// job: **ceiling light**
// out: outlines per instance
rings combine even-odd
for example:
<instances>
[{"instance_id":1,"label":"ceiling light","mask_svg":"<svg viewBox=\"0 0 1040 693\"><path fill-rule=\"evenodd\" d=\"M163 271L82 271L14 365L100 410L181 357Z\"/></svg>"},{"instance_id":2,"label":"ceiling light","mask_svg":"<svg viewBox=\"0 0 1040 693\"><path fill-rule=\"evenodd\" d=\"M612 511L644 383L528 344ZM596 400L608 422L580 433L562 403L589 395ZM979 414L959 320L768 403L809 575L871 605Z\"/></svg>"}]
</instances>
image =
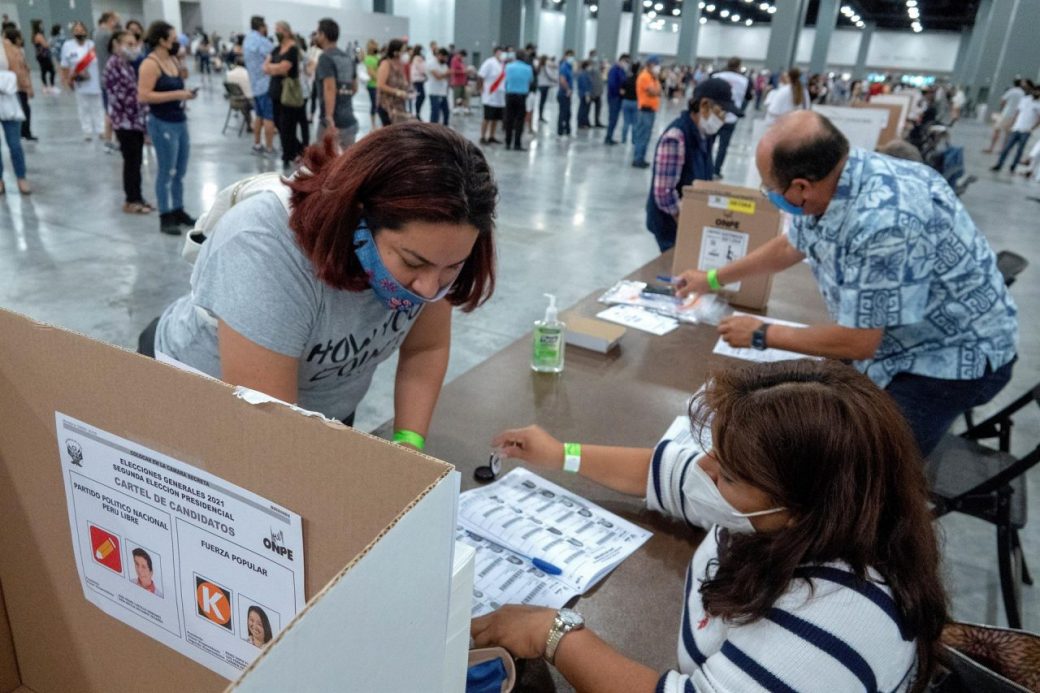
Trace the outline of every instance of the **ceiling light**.
<instances>
[{"instance_id":1,"label":"ceiling light","mask_svg":"<svg viewBox=\"0 0 1040 693\"><path fill-rule=\"evenodd\" d=\"M659 2L654 4L654 10L658 11L658 12L662 11L664 8L664 4Z\"/></svg>"},{"instance_id":2,"label":"ceiling light","mask_svg":"<svg viewBox=\"0 0 1040 693\"><path fill-rule=\"evenodd\" d=\"M763 2L759 4L759 10L764 11L768 10L769 5L765 2Z\"/></svg>"},{"instance_id":3,"label":"ceiling light","mask_svg":"<svg viewBox=\"0 0 1040 693\"><path fill-rule=\"evenodd\" d=\"M705 9L706 3L702 1L698 3L699 10L700 9Z\"/></svg>"},{"instance_id":4,"label":"ceiling light","mask_svg":"<svg viewBox=\"0 0 1040 693\"><path fill-rule=\"evenodd\" d=\"M598 5L594 4L589 6L589 10L594 13L598 11Z\"/></svg>"},{"instance_id":5,"label":"ceiling light","mask_svg":"<svg viewBox=\"0 0 1040 693\"><path fill-rule=\"evenodd\" d=\"M906 4L908 8L916 7L919 5L918 4L917 0L907 0Z\"/></svg>"},{"instance_id":6,"label":"ceiling light","mask_svg":"<svg viewBox=\"0 0 1040 693\"><path fill-rule=\"evenodd\" d=\"M911 19L918 19L920 16L919 9L915 8L908 9L908 14Z\"/></svg>"},{"instance_id":7,"label":"ceiling light","mask_svg":"<svg viewBox=\"0 0 1040 693\"><path fill-rule=\"evenodd\" d=\"M699 22L702 26L703 25L707 23L707 18L702 16L702 17L699 18Z\"/></svg>"},{"instance_id":8,"label":"ceiling light","mask_svg":"<svg viewBox=\"0 0 1040 693\"><path fill-rule=\"evenodd\" d=\"M847 16L848 16L854 13L853 9L850 6L846 5L841 7L841 13Z\"/></svg>"},{"instance_id":9,"label":"ceiling light","mask_svg":"<svg viewBox=\"0 0 1040 693\"><path fill-rule=\"evenodd\" d=\"M672 15L674 16L678 16L681 14L681 10L677 7L672 10Z\"/></svg>"},{"instance_id":10,"label":"ceiling light","mask_svg":"<svg viewBox=\"0 0 1040 693\"><path fill-rule=\"evenodd\" d=\"M860 22L856 22L856 26L861 29L865 27L865 23L862 21L858 21Z\"/></svg>"},{"instance_id":11,"label":"ceiling light","mask_svg":"<svg viewBox=\"0 0 1040 693\"><path fill-rule=\"evenodd\" d=\"M775 5L771 5L768 10L768 14L775 14L777 10L777 9Z\"/></svg>"},{"instance_id":12,"label":"ceiling light","mask_svg":"<svg viewBox=\"0 0 1040 693\"><path fill-rule=\"evenodd\" d=\"M856 22L860 21L861 17L857 14L853 14L850 18L851 22Z\"/></svg>"},{"instance_id":13,"label":"ceiling light","mask_svg":"<svg viewBox=\"0 0 1040 693\"><path fill-rule=\"evenodd\" d=\"M647 16L651 19L653 19L657 17L657 15L656 11L652 10L650 10L647 14Z\"/></svg>"},{"instance_id":14,"label":"ceiling light","mask_svg":"<svg viewBox=\"0 0 1040 693\"><path fill-rule=\"evenodd\" d=\"M715 12L716 8L717 7L713 4L708 4L705 8L707 12L711 13Z\"/></svg>"},{"instance_id":15,"label":"ceiling light","mask_svg":"<svg viewBox=\"0 0 1040 693\"><path fill-rule=\"evenodd\" d=\"M740 16L735 14L730 17L731 21L735 23L740 21Z\"/></svg>"},{"instance_id":16,"label":"ceiling light","mask_svg":"<svg viewBox=\"0 0 1040 693\"><path fill-rule=\"evenodd\" d=\"M647 8L651 7L653 3L652 0L643 0L643 5L646 9Z\"/></svg>"},{"instance_id":17,"label":"ceiling light","mask_svg":"<svg viewBox=\"0 0 1040 693\"><path fill-rule=\"evenodd\" d=\"M722 18L726 18L730 16L730 12L728 9L724 9L720 11L720 15Z\"/></svg>"},{"instance_id":18,"label":"ceiling light","mask_svg":"<svg viewBox=\"0 0 1040 693\"><path fill-rule=\"evenodd\" d=\"M753 25L753 23L754 23L752 19L749 18L745 21L745 25L749 27Z\"/></svg>"}]
</instances>

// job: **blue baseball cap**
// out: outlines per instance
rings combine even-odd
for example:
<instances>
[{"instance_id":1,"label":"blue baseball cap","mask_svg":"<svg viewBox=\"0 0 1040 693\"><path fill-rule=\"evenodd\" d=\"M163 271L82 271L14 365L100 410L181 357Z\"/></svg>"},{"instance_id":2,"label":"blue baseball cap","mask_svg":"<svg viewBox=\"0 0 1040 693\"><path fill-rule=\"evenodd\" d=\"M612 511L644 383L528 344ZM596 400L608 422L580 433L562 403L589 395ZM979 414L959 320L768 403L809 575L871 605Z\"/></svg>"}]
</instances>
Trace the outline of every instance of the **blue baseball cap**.
<instances>
[{"instance_id":1,"label":"blue baseball cap","mask_svg":"<svg viewBox=\"0 0 1040 693\"><path fill-rule=\"evenodd\" d=\"M654 54L649 56L646 60L646 64L660 64L660 55Z\"/></svg>"}]
</instances>

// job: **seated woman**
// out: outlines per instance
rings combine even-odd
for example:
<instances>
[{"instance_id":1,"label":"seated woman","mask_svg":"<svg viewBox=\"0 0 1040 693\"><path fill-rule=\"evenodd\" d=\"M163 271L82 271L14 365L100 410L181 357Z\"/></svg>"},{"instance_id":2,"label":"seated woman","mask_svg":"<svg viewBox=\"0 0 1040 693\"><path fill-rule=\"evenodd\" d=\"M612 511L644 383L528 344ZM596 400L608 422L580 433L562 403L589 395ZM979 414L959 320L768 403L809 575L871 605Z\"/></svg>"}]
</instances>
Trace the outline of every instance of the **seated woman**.
<instances>
[{"instance_id":1,"label":"seated woman","mask_svg":"<svg viewBox=\"0 0 1040 693\"><path fill-rule=\"evenodd\" d=\"M704 451L663 440L653 449L582 446L578 473L620 492L646 496L648 507L709 529L688 569L678 645L678 670L659 673L622 655L596 636L573 611L509 605L471 623L476 646L501 645L520 658L546 657L578 690L599 692L704 691L922 691L939 657L939 637L947 615L937 539L927 505L926 485L913 437L894 403L866 377L837 362L803 360L750 366L717 372L690 404L690 418ZM560 469L564 462L564 446L540 428L533 427L500 433L493 442L507 454L535 466Z\"/></svg>"},{"instance_id":2,"label":"seated woman","mask_svg":"<svg viewBox=\"0 0 1040 693\"><path fill-rule=\"evenodd\" d=\"M247 197L224 214L200 252L192 276L190 292L170 305L141 338L139 350L146 355L162 354L226 382L248 387L352 425L356 408L368 390L377 365L398 352L395 386L395 440L421 449L448 365L453 307L470 312L492 295L495 275L493 230L497 188L486 160L477 146L447 128L419 123L408 123L374 133L340 155L332 142L306 150L303 172L287 182L292 198L288 210L274 190Z\"/></svg>"}]
</instances>

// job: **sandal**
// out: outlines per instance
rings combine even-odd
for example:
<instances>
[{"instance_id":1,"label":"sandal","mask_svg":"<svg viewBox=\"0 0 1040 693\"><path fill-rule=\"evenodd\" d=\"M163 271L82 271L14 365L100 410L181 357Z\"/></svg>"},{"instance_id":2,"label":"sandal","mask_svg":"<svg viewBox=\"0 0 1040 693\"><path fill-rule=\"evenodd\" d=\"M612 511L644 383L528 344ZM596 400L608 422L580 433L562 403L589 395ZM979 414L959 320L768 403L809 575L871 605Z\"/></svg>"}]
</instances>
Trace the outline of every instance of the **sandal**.
<instances>
[{"instance_id":1,"label":"sandal","mask_svg":"<svg viewBox=\"0 0 1040 693\"><path fill-rule=\"evenodd\" d=\"M124 213L131 214L147 214L155 210L145 203L133 202L131 203L125 203L123 206Z\"/></svg>"},{"instance_id":2,"label":"sandal","mask_svg":"<svg viewBox=\"0 0 1040 693\"><path fill-rule=\"evenodd\" d=\"M4 181L0 181L0 196L2 196L6 194L6 189Z\"/></svg>"},{"instance_id":3,"label":"sandal","mask_svg":"<svg viewBox=\"0 0 1040 693\"><path fill-rule=\"evenodd\" d=\"M26 196L31 194L31 189L27 181L23 179L19 179L17 182L17 186L20 194Z\"/></svg>"}]
</instances>

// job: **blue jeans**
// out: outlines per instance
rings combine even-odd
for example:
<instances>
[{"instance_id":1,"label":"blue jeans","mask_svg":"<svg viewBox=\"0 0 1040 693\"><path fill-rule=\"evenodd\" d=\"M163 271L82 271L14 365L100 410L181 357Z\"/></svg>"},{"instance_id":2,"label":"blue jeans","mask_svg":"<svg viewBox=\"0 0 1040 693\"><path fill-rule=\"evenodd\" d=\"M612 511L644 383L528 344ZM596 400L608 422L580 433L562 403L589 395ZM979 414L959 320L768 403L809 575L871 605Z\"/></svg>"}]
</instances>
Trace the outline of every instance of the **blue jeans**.
<instances>
[{"instance_id":1,"label":"blue jeans","mask_svg":"<svg viewBox=\"0 0 1040 693\"><path fill-rule=\"evenodd\" d=\"M591 101L589 96L580 96L577 117L577 124L579 128L589 128L591 125L589 117Z\"/></svg>"},{"instance_id":2,"label":"blue jeans","mask_svg":"<svg viewBox=\"0 0 1040 693\"><path fill-rule=\"evenodd\" d=\"M1010 168L1013 171L1020 161L1024 148L1030 137L1031 131L1013 131L1008 138L998 160L996 167L998 169L1002 168L1007 156L1013 147L1017 145L1017 150Z\"/></svg>"},{"instance_id":3,"label":"blue jeans","mask_svg":"<svg viewBox=\"0 0 1040 693\"><path fill-rule=\"evenodd\" d=\"M148 118L148 131L156 151L156 197L160 213L164 214L183 209L183 178L186 172L190 151L190 142L186 121L176 122L163 121L151 115Z\"/></svg>"},{"instance_id":4,"label":"blue jeans","mask_svg":"<svg viewBox=\"0 0 1040 693\"><path fill-rule=\"evenodd\" d=\"M985 404L998 394L1010 380L1016 358L994 371L988 366L982 378L971 380L951 380L934 378L905 372L897 374L885 389L895 401L909 424L923 456L927 456L935 447L955 420L969 409Z\"/></svg>"},{"instance_id":5,"label":"blue jeans","mask_svg":"<svg viewBox=\"0 0 1040 693\"><path fill-rule=\"evenodd\" d=\"M449 117L450 111L447 96L430 95L430 111L429 122L434 123L442 122L446 127L449 123Z\"/></svg>"},{"instance_id":6,"label":"blue jeans","mask_svg":"<svg viewBox=\"0 0 1040 693\"><path fill-rule=\"evenodd\" d=\"M633 142L634 146L633 163L646 162L646 154L656 114L654 111L644 110L639 110L633 130Z\"/></svg>"},{"instance_id":7,"label":"blue jeans","mask_svg":"<svg viewBox=\"0 0 1040 693\"><path fill-rule=\"evenodd\" d=\"M608 124L605 137L605 141L609 141L613 140L614 134L620 117L622 106L622 100L619 98L608 98Z\"/></svg>"},{"instance_id":8,"label":"blue jeans","mask_svg":"<svg viewBox=\"0 0 1040 693\"><path fill-rule=\"evenodd\" d=\"M725 124L719 131L717 136L718 142L718 148L714 162L714 174L720 175L728 149L729 144L736 126L735 122L730 124Z\"/></svg>"},{"instance_id":9,"label":"blue jeans","mask_svg":"<svg viewBox=\"0 0 1040 693\"><path fill-rule=\"evenodd\" d=\"M24 154L21 143L21 121L9 120L0 121L0 123L9 151L16 178L21 179L26 179L26 168ZM0 177L2 177L3 169L2 156L0 156Z\"/></svg>"},{"instance_id":10,"label":"blue jeans","mask_svg":"<svg viewBox=\"0 0 1040 693\"><path fill-rule=\"evenodd\" d=\"M572 96L559 89L557 95L559 112L558 117L558 126L557 131L559 136L566 134L571 134L571 106Z\"/></svg>"},{"instance_id":11,"label":"blue jeans","mask_svg":"<svg viewBox=\"0 0 1040 693\"><path fill-rule=\"evenodd\" d=\"M622 115L623 121L621 139L622 144L627 142L630 134L634 129L634 125L637 118L638 110L637 101L626 99L622 101Z\"/></svg>"},{"instance_id":12,"label":"blue jeans","mask_svg":"<svg viewBox=\"0 0 1040 693\"><path fill-rule=\"evenodd\" d=\"M425 82L414 82L412 86L416 94L415 101L415 114L418 120L421 120L420 112L426 97L425 86Z\"/></svg>"}]
</instances>

